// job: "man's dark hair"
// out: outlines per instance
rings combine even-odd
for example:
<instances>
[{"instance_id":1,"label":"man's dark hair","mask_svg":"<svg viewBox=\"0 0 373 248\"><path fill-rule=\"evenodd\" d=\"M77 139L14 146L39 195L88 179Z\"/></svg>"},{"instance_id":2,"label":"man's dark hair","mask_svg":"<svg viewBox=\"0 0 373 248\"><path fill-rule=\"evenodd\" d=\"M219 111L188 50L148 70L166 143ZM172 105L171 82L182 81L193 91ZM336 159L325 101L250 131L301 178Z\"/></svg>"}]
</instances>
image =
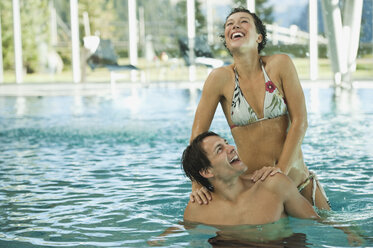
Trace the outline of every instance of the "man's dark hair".
<instances>
[{"instance_id":1,"label":"man's dark hair","mask_svg":"<svg viewBox=\"0 0 373 248\"><path fill-rule=\"evenodd\" d=\"M195 181L205 187L210 191L214 192L214 188L208 180L208 179L200 175L200 171L204 171L211 167L211 164L204 149L202 147L202 142L206 137L213 136L220 136L213 132L209 131L198 135L184 151L182 157L182 166L184 171L186 175L190 180Z\"/></svg>"},{"instance_id":2,"label":"man's dark hair","mask_svg":"<svg viewBox=\"0 0 373 248\"><path fill-rule=\"evenodd\" d=\"M267 34L266 27L263 23L261 19L254 13L251 12L247 9L243 7L239 7L232 9L232 10L228 15L226 18L224 25L224 30L225 28L226 22L231 15L240 12L244 12L249 14L253 17L256 28L257 33L261 34L262 36L262 40L258 45L258 53L260 53L264 48L267 42ZM220 34L220 38L222 38L224 46L228 49L229 53L230 52L226 45L226 41L225 39L224 32L221 36Z\"/></svg>"}]
</instances>

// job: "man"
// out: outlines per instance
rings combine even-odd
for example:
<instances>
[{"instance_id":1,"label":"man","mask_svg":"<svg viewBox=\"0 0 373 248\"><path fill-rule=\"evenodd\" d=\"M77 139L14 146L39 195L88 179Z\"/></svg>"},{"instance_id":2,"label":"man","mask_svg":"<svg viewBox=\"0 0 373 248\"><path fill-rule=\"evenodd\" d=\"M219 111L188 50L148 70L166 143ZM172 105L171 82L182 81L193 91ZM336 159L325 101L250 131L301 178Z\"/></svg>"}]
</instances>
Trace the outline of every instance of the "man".
<instances>
[{"instance_id":1,"label":"man","mask_svg":"<svg viewBox=\"0 0 373 248\"><path fill-rule=\"evenodd\" d=\"M245 224L254 225L270 223L274 222L289 215L298 218L303 218L318 219L319 217L310 204L298 191L292 181L286 176L280 173L275 174L263 181L260 180L256 182L240 177L247 169L246 165L241 162L234 147L230 145L222 138L218 135L212 132L205 132L196 137L183 153L182 164L186 175L191 179L204 186L211 191L213 200L207 205L194 204L189 202L184 213L184 221L195 222L213 225L241 225Z\"/></svg>"}]
</instances>

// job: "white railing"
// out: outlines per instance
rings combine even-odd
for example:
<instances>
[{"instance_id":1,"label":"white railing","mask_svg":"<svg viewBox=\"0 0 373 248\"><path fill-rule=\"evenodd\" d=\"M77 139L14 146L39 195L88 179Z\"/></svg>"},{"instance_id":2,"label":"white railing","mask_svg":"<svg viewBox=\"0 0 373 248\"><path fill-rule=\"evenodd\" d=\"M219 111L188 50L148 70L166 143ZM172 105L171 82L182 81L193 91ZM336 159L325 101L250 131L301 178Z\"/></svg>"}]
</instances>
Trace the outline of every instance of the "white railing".
<instances>
[{"instance_id":1,"label":"white railing","mask_svg":"<svg viewBox=\"0 0 373 248\"><path fill-rule=\"evenodd\" d=\"M309 34L310 33L299 30L298 26L294 25L292 25L288 28L283 27L279 26L276 24L266 24L268 39L268 40L272 42L273 45L276 45L281 42L281 43L288 44L305 44L303 45L309 44ZM327 44L327 40L324 36L318 35L318 43L321 44Z\"/></svg>"}]
</instances>

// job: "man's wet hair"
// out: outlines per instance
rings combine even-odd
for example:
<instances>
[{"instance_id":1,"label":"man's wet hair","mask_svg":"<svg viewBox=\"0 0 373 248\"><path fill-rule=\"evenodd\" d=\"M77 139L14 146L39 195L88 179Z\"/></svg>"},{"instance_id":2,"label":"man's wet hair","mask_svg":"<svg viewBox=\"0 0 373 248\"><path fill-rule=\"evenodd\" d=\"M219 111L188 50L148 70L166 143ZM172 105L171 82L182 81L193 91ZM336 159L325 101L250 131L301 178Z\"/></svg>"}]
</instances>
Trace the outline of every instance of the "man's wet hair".
<instances>
[{"instance_id":1,"label":"man's wet hair","mask_svg":"<svg viewBox=\"0 0 373 248\"><path fill-rule=\"evenodd\" d=\"M212 136L216 136L220 137L219 135L213 132L209 131L201 134L196 137L187 147L184 151L181 160L183 169L186 175L190 180L198 183L205 187L210 191L213 192L214 188L212 184L207 179L200 175L200 172L206 170L211 167L211 163L209 160L205 151L202 147L202 141L207 137Z\"/></svg>"},{"instance_id":2,"label":"man's wet hair","mask_svg":"<svg viewBox=\"0 0 373 248\"><path fill-rule=\"evenodd\" d=\"M228 15L226 18L224 25L224 31L225 29L226 22L230 16L236 13L243 12L250 14L253 17L256 28L257 33L262 35L262 40L258 45L258 53L259 53L264 49L267 42L267 34L266 27L262 21L255 13L251 12L247 9L243 7L239 7L232 9L232 10ZM226 45L226 41L224 33L220 35L220 37L223 41L224 46L225 46L231 55L232 55Z\"/></svg>"}]
</instances>

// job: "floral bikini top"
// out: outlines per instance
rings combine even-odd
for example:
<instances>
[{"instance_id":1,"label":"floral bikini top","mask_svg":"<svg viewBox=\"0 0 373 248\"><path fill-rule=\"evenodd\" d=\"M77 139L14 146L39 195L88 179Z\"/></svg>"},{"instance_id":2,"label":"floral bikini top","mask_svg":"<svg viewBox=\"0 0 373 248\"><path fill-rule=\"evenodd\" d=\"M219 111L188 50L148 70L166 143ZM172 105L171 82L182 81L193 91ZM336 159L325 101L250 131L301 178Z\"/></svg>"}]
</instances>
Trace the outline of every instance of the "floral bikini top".
<instances>
[{"instance_id":1,"label":"floral bikini top","mask_svg":"<svg viewBox=\"0 0 373 248\"><path fill-rule=\"evenodd\" d=\"M246 100L240 88L238 79L239 77L236 68L234 68L235 76L235 88L233 93L231 109L231 119L233 123L231 129L237 126L242 126L254 123L260 121L275 118L287 114L287 107L285 98L281 94L278 89L275 85L269 78L264 68L262 61L260 60L262 69L265 79L265 87L264 110L263 108L264 118L258 119L257 115L253 109Z\"/></svg>"}]
</instances>

